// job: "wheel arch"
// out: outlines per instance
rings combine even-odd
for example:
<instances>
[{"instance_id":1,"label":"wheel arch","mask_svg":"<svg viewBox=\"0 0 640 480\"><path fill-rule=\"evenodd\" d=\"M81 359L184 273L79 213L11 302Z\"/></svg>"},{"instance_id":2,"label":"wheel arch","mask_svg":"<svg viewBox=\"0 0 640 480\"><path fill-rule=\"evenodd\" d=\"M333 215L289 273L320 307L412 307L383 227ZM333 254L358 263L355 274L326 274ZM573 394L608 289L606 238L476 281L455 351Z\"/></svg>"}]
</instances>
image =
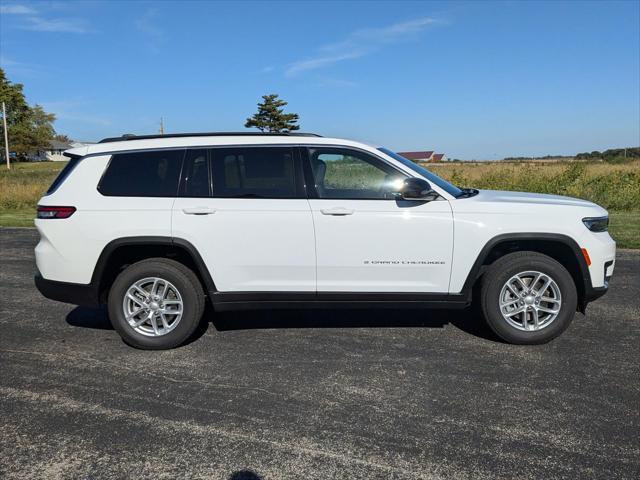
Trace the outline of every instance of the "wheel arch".
<instances>
[{"instance_id":1,"label":"wheel arch","mask_svg":"<svg viewBox=\"0 0 640 480\"><path fill-rule=\"evenodd\" d=\"M570 273L575 283L578 294L578 310L584 313L587 302L588 293L592 288L589 270L579 245L570 237L562 234L544 233L513 233L499 235L488 241L481 250L468 275L463 287L463 291L470 292L474 289L486 268L499 258L509 253L520 251L533 251L547 255L562 264Z\"/></svg>"},{"instance_id":2,"label":"wheel arch","mask_svg":"<svg viewBox=\"0 0 640 480\"><path fill-rule=\"evenodd\" d=\"M207 267L196 248L188 241L180 238L157 236L142 236L138 237L124 237L113 240L106 245L100 254L92 275L91 283L96 290L98 301L104 303L110 287L117 276L127 265L149 258L160 257L174 259L194 271L206 292L211 293L216 291L215 284Z\"/></svg>"}]
</instances>

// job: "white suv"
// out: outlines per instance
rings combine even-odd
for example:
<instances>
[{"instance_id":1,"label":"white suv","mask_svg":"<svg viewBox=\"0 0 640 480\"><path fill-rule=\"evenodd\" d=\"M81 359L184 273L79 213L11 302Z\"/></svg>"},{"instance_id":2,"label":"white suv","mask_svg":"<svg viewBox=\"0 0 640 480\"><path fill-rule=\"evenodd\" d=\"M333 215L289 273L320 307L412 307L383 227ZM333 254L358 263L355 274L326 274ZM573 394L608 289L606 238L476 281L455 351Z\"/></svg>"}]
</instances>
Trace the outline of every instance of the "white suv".
<instances>
[{"instance_id":1,"label":"white suv","mask_svg":"<svg viewBox=\"0 0 640 480\"><path fill-rule=\"evenodd\" d=\"M465 308L475 297L489 326L505 341L522 344L546 343L567 328L577 310L584 312L587 303L605 294L614 267L615 243L607 233L608 217L605 209L587 201L559 196L458 188L392 151L351 141L306 134L207 133L114 138L66 152L70 160L39 204L36 223L41 238L35 250L37 266L36 286L45 297L80 305L95 306L106 303L113 326L130 345L150 349L173 348L188 339L200 322L207 297L216 311L261 307L273 308L310 306L421 306Z\"/></svg>"}]
</instances>

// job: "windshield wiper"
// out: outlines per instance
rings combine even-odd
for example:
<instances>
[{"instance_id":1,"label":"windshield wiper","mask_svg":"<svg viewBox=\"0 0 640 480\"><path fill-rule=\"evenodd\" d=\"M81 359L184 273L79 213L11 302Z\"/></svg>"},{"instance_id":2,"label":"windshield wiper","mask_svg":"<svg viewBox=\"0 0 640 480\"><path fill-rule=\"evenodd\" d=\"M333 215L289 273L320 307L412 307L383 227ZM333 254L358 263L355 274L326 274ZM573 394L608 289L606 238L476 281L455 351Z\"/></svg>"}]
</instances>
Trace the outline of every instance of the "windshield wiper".
<instances>
[{"instance_id":1,"label":"windshield wiper","mask_svg":"<svg viewBox=\"0 0 640 480\"><path fill-rule=\"evenodd\" d=\"M462 192L455 197L458 198L467 198L472 197L478 194L479 190L472 188L462 188L458 187L461 191Z\"/></svg>"}]
</instances>

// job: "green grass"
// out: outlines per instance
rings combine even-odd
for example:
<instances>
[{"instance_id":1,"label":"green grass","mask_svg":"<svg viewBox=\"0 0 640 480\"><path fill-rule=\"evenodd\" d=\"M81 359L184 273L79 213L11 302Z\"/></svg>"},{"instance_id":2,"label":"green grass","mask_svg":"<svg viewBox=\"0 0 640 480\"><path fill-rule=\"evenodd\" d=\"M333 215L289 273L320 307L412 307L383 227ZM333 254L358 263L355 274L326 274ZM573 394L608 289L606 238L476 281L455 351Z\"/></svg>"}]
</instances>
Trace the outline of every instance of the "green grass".
<instances>
[{"instance_id":1,"label":"green grass","mask_svg":"<svg viewBox=\"0 0 640 480\"><path fill-rule=\"evenodd\" d=\"M596 202L610 211L610 232L620 248L640 249L640 161L617 165L600 163L568 162L541 164L522 163L446 164L427 165L431 170L458 185L485 188L560 194L583 198ZM64 165L63 161L62 162L16 163L10 171L0 166L0 226L13 226L26 227L33 226L36 203ZM350 171L346 163L344 175L337 171L328 172L328 180L344 188L360 185L371 171Z\"/></svg>"},{"instance_id":2,"label":"green grass","mask_svg":"<svg viewBox=\"0 0 640 480\"><path fill-rule=\"evenodd\" d=\"M616 240L618 248L640 249L640 211L630 212L610 212L610 223L609 227L610 235Z\"/></svg>"},{"instance_id":3,"label":"green grass","mask_svg":"<svg viewBox=\"0 0 640 480\"><path fill-rule=\"evenodd\" d=\"M39 162L37 163L14 163L9 171L5 166L0 166L0 213L12 213L7 211L31 209L35 209L37 202L67 162Z\"/></svg>"},{"instance_id":4,"label":"green grass","mask_svg":"<svg viewBox=\"0 0 640 480\"><path fill-rule=\"evenodd\" d=\"M4 209L0 211L0 226L9 227L34 227L35 209L13 210Z\"/></svg>"}]
</instances>

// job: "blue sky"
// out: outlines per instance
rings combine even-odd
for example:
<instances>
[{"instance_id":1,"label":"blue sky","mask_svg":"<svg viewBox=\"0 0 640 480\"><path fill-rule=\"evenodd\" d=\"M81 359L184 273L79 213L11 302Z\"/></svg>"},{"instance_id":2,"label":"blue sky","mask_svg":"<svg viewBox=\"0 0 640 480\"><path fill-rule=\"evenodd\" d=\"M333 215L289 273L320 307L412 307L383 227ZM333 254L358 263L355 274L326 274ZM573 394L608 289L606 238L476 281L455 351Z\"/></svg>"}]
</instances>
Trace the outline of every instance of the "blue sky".
<instances>
[{"instance_id":1,"label":"blue sky","mask_svg":"<svg viewBox=\"0 0 640 480\"><path fill-rule=\"evenodd\" d=\"M279 93L301 117L302 130L365 141L398 150L433 149L457 158L500 158L510 155L565 154L640 144L640 1L578 2L478 2L302 2L113 1L33 2L0 0L0 63L12 81L23 83L29 103L39 103L58 116L55 129L81 141L128 133L155 133L162 115L168 132L240 130L263 93Z\"/></svg>"}]
</instances>

